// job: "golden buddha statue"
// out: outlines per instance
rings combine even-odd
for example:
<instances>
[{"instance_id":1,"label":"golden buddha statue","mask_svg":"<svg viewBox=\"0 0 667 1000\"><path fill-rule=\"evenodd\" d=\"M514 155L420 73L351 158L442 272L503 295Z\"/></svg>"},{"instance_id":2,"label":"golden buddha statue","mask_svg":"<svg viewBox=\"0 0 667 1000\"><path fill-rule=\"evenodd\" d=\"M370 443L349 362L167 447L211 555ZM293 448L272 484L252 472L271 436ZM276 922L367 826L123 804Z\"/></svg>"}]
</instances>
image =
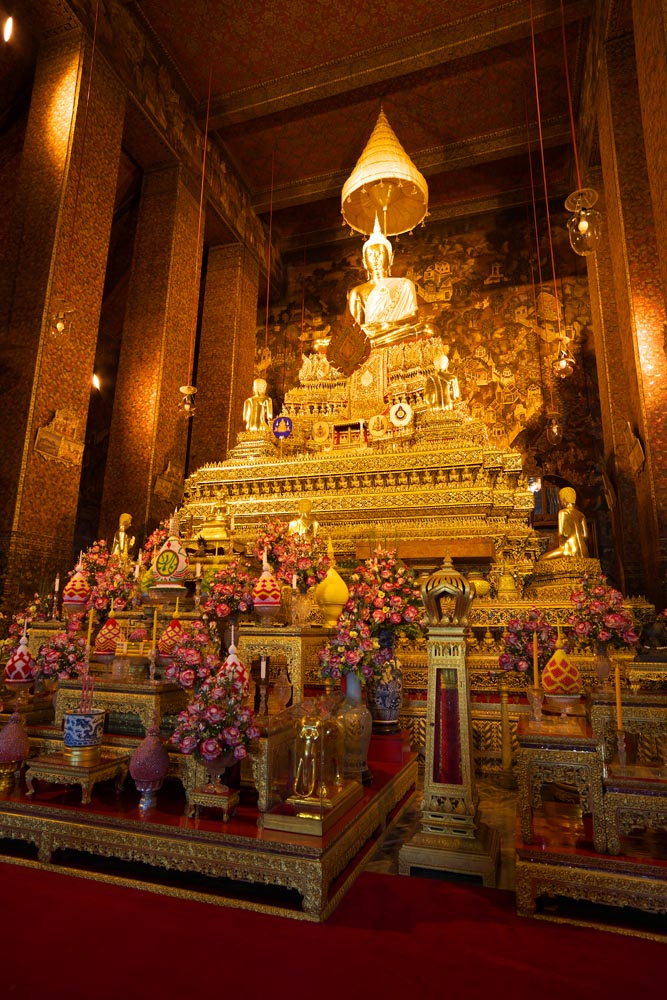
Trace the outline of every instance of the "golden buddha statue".
<instances>
[{"instance_id":1,"label":"golden buddha statue","mask_svg":"<svg viewBox=\"0 0 667 1000\"><path fill-rule=\"evenodd\" d=\"M130 559L130 554L135 542L135 537L130 535L129 531L132 521L132 515L126 513L122 513L119 519L119 526L114 536L111 551L111 556L117 556L122 563L127 563Z\"/></svg>"},{"instance_id":2,"label":"golden buddha statue","mask_svg":"<svg viewBox=\"0 0 667 1000\"><path fill-rule=\"evenodd\" d=\"M367 281L351 289L348 295L348 303L351 314L370 340L372 347L383 347L397 342L414 333L419 325L415 320L418 308L416 289L412 280L403 277L391 278L390 273L394 253L390 242L382 233L376 216L374 232L363 245L362 256L368 277Z\"/></svg>"},{"instance_id":3,"label":"golden buddha statue","mask_svg":"<svg viewBox=\"0 0 667 1000\"><path fill-rule=\"evenodd\" d=\"M461 397L459 382L457 377L448 371L449 361L447 354L443 353L434 357L433 362L435 369L435 373L427 378L424 389L424 399L432 411L452 411L455 402L460 401Z\"/></svg>"},{"instance_id":4,"label":"golden buddha statue","mask_svg":"<svg viewBox=\"0 0 667 1000\"><path fill-rule=\"evenodd\" d=\"M245 423L246 431L253 432L266 432L273 417L272 399L266 396L267 383L264 379L256 378L253 382L253 395L244 401L243 418Z\"/></svg>"},{"instance_id":5,"label":"golden buddha statue","mask_svg":"<svg viewBox=\"0 0 667 1000\"><path fill-rule=\"evenodd\" d=\"M296 534L309 536L314 538L318 535L319 523L311 517L312 503L310 500L302 500L298 506L298 517L288 523L288 534Z\"/></svg>"},{"instance_id":6,"label":"golden buddha statue","mask_svg":"<svg viewBox=\"0 0 667 1000\"><path fill-rule=\"evenodd\" d=\"M577 557L588 558L589 554L587 545L588 531L585 515L576 506L576 491L570 487L564 487L559 492L560 508L558 518L559 545L542 556L539 562L560 557Z\"/></svg>"}]
</instances>

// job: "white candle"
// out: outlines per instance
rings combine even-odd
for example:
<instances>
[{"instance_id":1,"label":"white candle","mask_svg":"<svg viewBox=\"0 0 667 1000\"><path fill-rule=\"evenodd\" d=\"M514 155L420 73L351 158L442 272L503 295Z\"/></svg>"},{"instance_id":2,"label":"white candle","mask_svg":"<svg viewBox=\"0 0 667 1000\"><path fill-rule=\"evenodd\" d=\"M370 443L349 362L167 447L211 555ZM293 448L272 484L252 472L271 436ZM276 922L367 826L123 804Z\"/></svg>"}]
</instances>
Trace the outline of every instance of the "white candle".
<instances>
[{"instance_id":1,"label":"white candle","mask_svg":"<svg viewBox=\"0 0 667 1000\"><path fill-rule=\"evenodd\" d=\"M260 676L263 681L266 677L266 657L262 654L260 664Z\"/></svg>"},{"instance_id":2,"label":"white candle","mask_svg":"<svg viewBox=\"0 0 667 1000\"><path fill-rule=\"evenodd\" d=\"M292 588L295 592L297 588L297 574L293 572L292 577Z\"/></svg>"},{"instance_id":3,"label":"white candle","mask_svg":"<svg viewBox=\"0 0 667 1000\"><path fill-rule=\"evenodd\" d=\"M230 518L230 531L234 533L235 523L235 516L233 513Z\"/></svg>"},{"instance_id":4,"label":"white candle","mask_svg":"<svg viewBox=\"0 0 667 1000\"><path fill-rule=\"evenodd\" d=\"M156 647L157 625L158 612L157 609L154 609L153 625L152 644L152 648L155 649Z\"/></svg>"},{"instance_id":5,"label":"white candle","mask_svg":"<svg viewBox=\"0 0 667 1000\"><path fill-rule=\"evenodd\" d=\"M196 578L200 578L201 576L201 564L200 562L196 562L196 573L195 571Z\"/></svg>"},{"instance_id":6,"label":"white candle","mask_svg":"<svg viewBox=\"0 0 667 1000\"><path fill-rule=\"evenodd\" d=\"M54 594L57 594L59 590L60 582L60 577L58 572L56 575L54 586Z\"/></svg>"}]
</instances>

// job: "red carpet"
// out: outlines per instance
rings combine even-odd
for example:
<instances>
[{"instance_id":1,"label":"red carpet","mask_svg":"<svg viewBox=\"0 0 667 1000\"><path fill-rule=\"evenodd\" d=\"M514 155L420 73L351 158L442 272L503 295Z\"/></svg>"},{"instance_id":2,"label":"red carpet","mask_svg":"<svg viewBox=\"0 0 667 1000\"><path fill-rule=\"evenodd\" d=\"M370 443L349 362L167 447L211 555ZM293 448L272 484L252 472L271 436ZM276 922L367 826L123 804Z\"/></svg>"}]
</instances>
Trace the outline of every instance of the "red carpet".
<instances>
[{"instance_id":1,"label":"red carpet","mask_svg":"<svg viewBox=\"0 0 667 1000\"><path fill-rule=\"evenodd\" d=\"M660 989L667 952L664 944L590 929L516 917L512 893L431 880L364 873L326 924L316 924L190 901L8 863L0 863L2 948L1 996L34 1000L103 1000L229 998L375 998L473 998L510 997L514 1000L562 1000L650 996Z\"/></svg>"}]
</instances>

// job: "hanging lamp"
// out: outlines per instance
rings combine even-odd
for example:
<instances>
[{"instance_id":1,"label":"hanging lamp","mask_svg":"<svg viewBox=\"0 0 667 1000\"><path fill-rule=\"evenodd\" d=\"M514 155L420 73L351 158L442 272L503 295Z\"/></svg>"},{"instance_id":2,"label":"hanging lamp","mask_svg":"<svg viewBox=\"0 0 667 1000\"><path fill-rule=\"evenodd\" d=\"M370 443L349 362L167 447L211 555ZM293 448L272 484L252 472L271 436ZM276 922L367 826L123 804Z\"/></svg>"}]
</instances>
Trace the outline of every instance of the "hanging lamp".
<instances>
[{"instance_id":1,"label":"hanging lamp","mask_svg":"<svg viewBox=\"0 0 667 1000\"><path fill-rule=\"evenodd\" d=\"M405 151L381 108L375 127L355 167L342 188L341 207L344 220L354 230L363 234L372 234L376 216L381 220L382 231L385 236L401 234L413 230L427 216L428 202L428 187L426 181Z\"/></svg>"}]
</instances>

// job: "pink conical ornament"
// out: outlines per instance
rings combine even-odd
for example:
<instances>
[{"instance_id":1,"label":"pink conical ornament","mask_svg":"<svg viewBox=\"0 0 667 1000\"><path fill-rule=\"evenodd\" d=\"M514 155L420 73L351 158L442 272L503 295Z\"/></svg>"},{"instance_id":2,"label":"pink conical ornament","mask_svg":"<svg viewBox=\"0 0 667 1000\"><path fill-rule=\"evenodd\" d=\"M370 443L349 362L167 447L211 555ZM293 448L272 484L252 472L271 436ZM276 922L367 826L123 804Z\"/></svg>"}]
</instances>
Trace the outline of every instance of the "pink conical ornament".
<instances>
[{"instance_id":1,"label":"pink conical ornament","mask_svg":"<svg viewBox=\"0 0 667 1000\"><path fill-rule=\"evenodd\" d=\"M25 684L31 682L34 676L36 665L27 645L27 634L25 626L18 646L10 656L5 667L4 675L6 683L13 684Z\"/></svg>"},{"instance_id":2,"label":"pink conical ornament","mask_svg":"<svg viewBox=\"0 0 667 1000\"><path fill-rule=\"evenodd\" d=\"M98 633L95 642L94 651L96 655L113 656L115 653L117 644L122 641L122 632L119 624L113 615L110 615Z\"/></svg>"},{"instance_id":3,"label":"pink conical ornament","mask_svg":"<svg viewBox=\"0 0 667 1000\"><path fill-rule=\"evenodd\" d=\"M263 557L263 569L261 574L252 589L252 595L254 610L263 617L270 619L279 611L281 604L281 591L280 586L268 563L265 549Z\"/></svg>"},{"instance_id":4,"label":"pink conical ornament","mask_svg":"<svg viewBox=\"0 0 667 1000\"><path fill-rule=\"evenodd\" d=\"M87 603L90 597L91 591L86 575L82 571L80 564L78 564L75 571L63 588L62 603L64 609L75 612L79 611L84 612Z\"/></svg>"},{"instance_id":5,"label":"pink conical ornament","mask_svg":"<svg viewBox=\"0 0 667 1000\"><path fill-rule=\"evenodd\" d=\"M157 792L169 770L169 756L159 737L159 727L155 723L149 727L145 738L137 747L132 755L129 766L129 770L137 788L143 794L138 807L145 812L154 806Z\"/></svg>"}]
</instances>

